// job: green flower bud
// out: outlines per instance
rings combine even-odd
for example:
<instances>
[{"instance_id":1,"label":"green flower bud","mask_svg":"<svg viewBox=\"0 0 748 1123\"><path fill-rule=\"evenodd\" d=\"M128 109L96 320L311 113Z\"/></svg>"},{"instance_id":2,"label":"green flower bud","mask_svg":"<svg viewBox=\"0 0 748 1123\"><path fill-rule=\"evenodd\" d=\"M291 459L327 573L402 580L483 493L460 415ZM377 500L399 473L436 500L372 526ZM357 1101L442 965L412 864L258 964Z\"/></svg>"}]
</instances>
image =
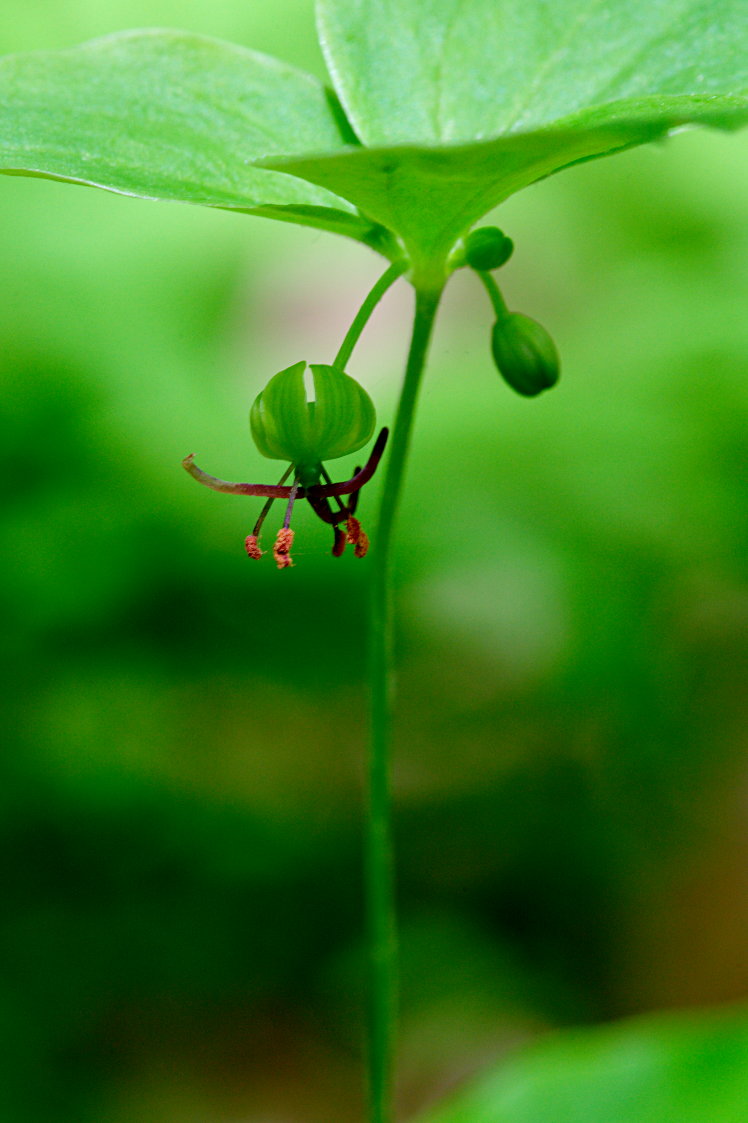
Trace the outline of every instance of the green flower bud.
<instances>
[{"instance_id":1,"label":"green flower bud","mask_svg":"<svg viewBox=\"0 0 748 1123\"><path fill-rule=\"evenodd\" d=\"M308 467L352 453L368 442L375 426L375 409L370 397L360 384L343 371L332 366L317 364L310 365L314 387L313 401L308 399L305 383L306 363L302 361L276 374L256 398L250 413L250 426L252 435L259 452L267 458L289 461L297 466Z\"/></svg>"},{"instance_id":2,"label":"green flower bud","mask_svg":"<svg viewBox=\"0 0 748 1123\"><path fill-rule=\"evenodd\" d=\"M498 320L492 331L492 352L497 368L509 385L521 395L532 397L553 386L558 380L560 372L560 360L554 343L547 331L536 321L522 314L512 313Z\"/></svg>"},{"instance_id":3,"label":"green flower bud","mask_svg":"<svg viewBox=\"0 0 748 1123\"><path fill-rule=\"evenodd\" d=\"M472 231L465 241L465 258L468 265L475 270L485 272L497 269L506 263L512 255L514 247L512 240L508 237L497 227L484 227Z\"/></svg>"}]
</instances>

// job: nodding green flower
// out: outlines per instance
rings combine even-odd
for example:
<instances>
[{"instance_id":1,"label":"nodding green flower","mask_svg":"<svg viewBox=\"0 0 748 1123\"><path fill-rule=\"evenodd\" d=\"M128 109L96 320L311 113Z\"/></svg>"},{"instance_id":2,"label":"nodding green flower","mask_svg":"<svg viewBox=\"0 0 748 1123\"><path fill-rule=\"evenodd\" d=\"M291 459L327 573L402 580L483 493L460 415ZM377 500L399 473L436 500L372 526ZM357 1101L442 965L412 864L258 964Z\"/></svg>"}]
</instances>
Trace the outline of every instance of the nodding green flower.
<instances>
[{"instance_id":1,"label":"nodding green flower","mask_svg":"<svg viewBox=\"0 0 748 1123\"><path fill-rule=\"evenodd\" d=\"M532 397L553 386L558 381L560 373L560 360L553 340L544 327L536 321L520 313L511 313L499 318L493 327L492 338L492 352L497 368L507 382L515 391L524 396Z\"/></svg>"},{"instance_id":2,"label":"nodding green flower","mask_svg":"<svg viewBox=\"0 0 748 1123\"><path fill-rule=\"evenodd\" d=\"M267 458L290 461L300 476L314 475L317 483L320 463L338 458L358 450L372 437L376 419L374 405L364 388L344 371L328 365L312 364L309 368L311 375L306 376L307 364L302 361L276 374L256 398L250 413L250 426L253 438L260 453ZM309 397L307 391L307 377L313 385L313 396Z\"/></svg>"},{"instance_id":3,"label":"nodding green flower","mask_svg":"<svg viewBox=\"0 0 748 1123\"><path fill-rule=\"evenodd\" d=\"M363 558L368 548L368 539L355 515L359 491L374 473L385 448L389 430L382 428L365 468L356 468L351 478L339 484L333 483L322 462L338 458L360 449L371 438L376 422L375 409L369 396L357 381L336 367L319 364L310 365L312 396L307 393L306 362L299 362L275 375L257 397L250 412L251 433L259 451L264 457L291 462L276 485L233 483L210 476L197 467L191 455L183 461L184 468L199 482L215 490L237 494L266 496L267 500L245 545L249 558L260 559L259 535L264 520L276 498L288 500L283 527L278 533L273 552L279 569L292 566L290 551L294 535L289 524L295 500L306 498L319 518L334 528L333 556L340 556L348 543L353 544L355 556ZM285 484L293 474L293 484ZM346 503L341 496L351 496Z\"/></svg>"}]
</instances>

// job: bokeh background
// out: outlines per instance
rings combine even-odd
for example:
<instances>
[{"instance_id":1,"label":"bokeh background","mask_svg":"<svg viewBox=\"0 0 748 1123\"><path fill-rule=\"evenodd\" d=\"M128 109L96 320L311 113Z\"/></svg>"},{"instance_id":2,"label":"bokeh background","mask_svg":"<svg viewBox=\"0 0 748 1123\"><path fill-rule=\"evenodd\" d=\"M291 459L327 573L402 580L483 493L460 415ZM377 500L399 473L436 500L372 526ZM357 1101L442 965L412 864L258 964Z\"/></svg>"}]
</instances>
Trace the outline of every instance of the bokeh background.
<instances>
[{"instance_id":1,"label":"bokeh background","mask_svg":"<svg viewBox=\"0 0 748 1123\"><path fill-rule=\"evenodd\" d=\"M258 504L196 488L179 467L186 452L225 478L264 478L268 470L249 442L246 410L269 375L301 358L328 362L380 265L367 250L329 235L221 212L141 202L64 184L0 177L0 453L3 502L0 535L2 920L0 926L0 1118L14 1123L358 1123L362 1117L362 941L360 863L367 562L330 559L327 530L299 511L295 570L248 564L242 545ZM397 551L398 681L396 792L403 973L400 1105L407 1119L481 1067L546 1030L674 1008L704 1009L748 998L748 137L686 132L666 144L573 169L514 198L495 216L518 246L503 274L508 303L547 324L564 356L561 386L535 402L516 399L490 366L488 301L475 278L454 277L436 334L412 458ZM265 50L322 75L310 1L3 0L0 51L63 46L129 26L183 26ZM390 420L407 341L410 293L404 284L388 295L349 365ZM362 520L372 529L375 486L363 493Z\"/></svg>"}]
</instances>

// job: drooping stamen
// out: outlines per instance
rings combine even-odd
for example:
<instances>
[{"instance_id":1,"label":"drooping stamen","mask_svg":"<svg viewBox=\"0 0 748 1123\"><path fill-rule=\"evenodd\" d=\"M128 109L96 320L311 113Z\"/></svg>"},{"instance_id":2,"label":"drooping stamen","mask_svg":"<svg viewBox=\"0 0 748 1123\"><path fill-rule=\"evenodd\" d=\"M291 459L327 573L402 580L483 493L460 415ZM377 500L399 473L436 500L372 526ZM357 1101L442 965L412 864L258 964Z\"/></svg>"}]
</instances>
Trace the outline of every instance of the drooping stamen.
<instances>
[{"instance_id":1,"label":"drooping stamen","mask_svg":"<svg viewBox=\"0 0 748 1123\"><path fill-rule=\"evenodd\" d=\"M290 551L294 537L294 531L287 527L283 527L278 532L273 550L274 557L278 568L281 569L293 566L293 562L290 555Z\"/></svg>"},{"instance_id":2,"label":"drooping stamen","mask_svg":"<svg viewBox=\"0 0 748 1123\"><path fill-rule=\"evenodd\" d=\"M263 528L263 523L275 500L275 496L271 495L270 499L268 499L258 517L253 530L247 538L244 545L250 558L262 558L263 552L257 545L257 540L259 537L259 533ZM281 487L289 477L293 471L293 465L289 464L276 486Z\"/></svg>"},{"instance_id":3,"label":"drooping stamen","mask_svg":"<svg viewBox=\"0 0 748 1123\"><path fill-rule=\"evenodd\" d=\"M289 529L292 514L295 501L299 492L300 488L299 484L295 482L291 490L284 520L283 529Z\"/></svg>"},{"instance_id":4,"label":"drooping stamen","mask_svg":"<svg viewBox=\"0 0 748 1123\"><path fill-rule=\"evenodd\" d=\"M260 560L263 555L263 551L259 548L257 534L250 534L245 540L245 548L248 555L251 559Z\"/></svg>"},{"instance_id":5,"label":"drooping stamen","mask_svg":"<svg viewBox=\"0 0 748 1123\"><path fill-rule=\"evenodd\" d=\"M364 557L368 551L369 545L368 537L361 527L359 520L350 514L346 524L346 541L354 545L354 555L357 557Z\"/></svg>"},{"instance_id":6,"label":"drooping stamen","mask_svg":"<svg viewBox=\"0 0 748 1123\"><path fill-rule=\"evenodd\" d=\"M294 537L294 532L289 528L294 505L300 488L296 481L291 490L283 525L277 535L273 550L276 563L279 569L289 567L293 565L290 552Z\"/></svg>"},{"instance_id":7,"label":"drooping stamen","mask_svg":"<svg viewBox=\"0 0 748 1123\"><path fill-rule=\"evenodd\" d=\"M291 487L284 485L294 466L288 468L277 485L269 485L228 482L209 475L196 466L192 454L184 459L183 466L197 481L214 490L235 494L258 495L268 497L252 532L245 540L245 547L249 557L256 560L263 556L259 545L259 533L275 498L287 498L288 502L283 528L279 533L273 551L279 569L291 566L290 548L294 537L290 527L291 515L296 498L306 498L319 517L334 528L333 556L341 556L348 542L353 543L356 557L364 557L369 547L368 539L355 516L360 490L373 475L383 454L388 438L388 430L383 427L378 436L366 465L362 468L357 466L350 480L334 484L324 468L320 466L320 476L326 482L302 487L297 478ZM335 498L337 510L332 509L329 498ZM340 496L351 496L347 504L341 500ZM344 522L348 528L343 532L338 525Z\"/></svg>"}]
</instances>

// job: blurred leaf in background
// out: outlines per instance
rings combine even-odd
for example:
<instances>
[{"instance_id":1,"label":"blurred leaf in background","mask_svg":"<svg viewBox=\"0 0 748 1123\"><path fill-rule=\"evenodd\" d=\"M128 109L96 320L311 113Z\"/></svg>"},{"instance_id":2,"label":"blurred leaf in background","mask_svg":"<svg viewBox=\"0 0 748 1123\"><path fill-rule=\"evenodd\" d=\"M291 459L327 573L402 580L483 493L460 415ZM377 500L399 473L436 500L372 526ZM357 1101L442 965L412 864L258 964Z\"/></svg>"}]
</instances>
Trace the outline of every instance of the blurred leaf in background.
<instances>
[{"instance_id":1,"label":"blurred leaf in background","mask_svg":"<svg viewBox=\"0 0 748 1123\"><path fill-rule=\"evenodd\" d=\"M259 465L247 431L247 408L270 373L300 359L327 362L378 267L373 254L335 237L198 208L150 204L52 183L5 179L2 187L0 341L2 703L2 846L6 864L2 928L0 1116L16 1123L180 1123L280 1119L350 1123L360 1118L361 918L358 866L365 567L329 559L326 529L308 518L294 571L249 568L241 544L257 512L251 501L205 494L182 474L179 460L192 450L227 478L251 478ZM411 1114L516 1045L550 1029L661 1008L706 1006L748 996L746 777L748 626L747 138L690 133L651 149L580 167L510 200L496 216L518 247L505 272L508 299L548 324L564 355L563 383L546 401L517 401L497 378L490 359L490 309L474 277L454 277L434 346L409 476L397 564L399 619L397 795L403 950L402 1109ZM0 14L1 51L61 46L132 25L176 25L266 50L321 75L310 3L191 5L7 0ZM378 312L351 368L389 419L402 366L408 293L395 290ZM553 1082L555 1046L551 1038L532 1064Z\"/></svg>"},{"instance_id":2,"label":"blurred leaf in background","mask_svg":"<svg viewBox=\"0 0 748 1123\"><path fill-rule=\"evenodd\" d=\"M574 1123L582 1119L592 1123L699 1123L707 1118L718 1123L740 1123L745 1118L746 1076L748 1069L748 1025L743 1013L720 1019L641 1019L622 1026L590 1031L570 1031L550 1037L504 1065L499 1072L484 1078L475 1089L427 1117L431 1123L538 1123L551 1119L556 1123Z\"/></svg>"}]
</instances>

